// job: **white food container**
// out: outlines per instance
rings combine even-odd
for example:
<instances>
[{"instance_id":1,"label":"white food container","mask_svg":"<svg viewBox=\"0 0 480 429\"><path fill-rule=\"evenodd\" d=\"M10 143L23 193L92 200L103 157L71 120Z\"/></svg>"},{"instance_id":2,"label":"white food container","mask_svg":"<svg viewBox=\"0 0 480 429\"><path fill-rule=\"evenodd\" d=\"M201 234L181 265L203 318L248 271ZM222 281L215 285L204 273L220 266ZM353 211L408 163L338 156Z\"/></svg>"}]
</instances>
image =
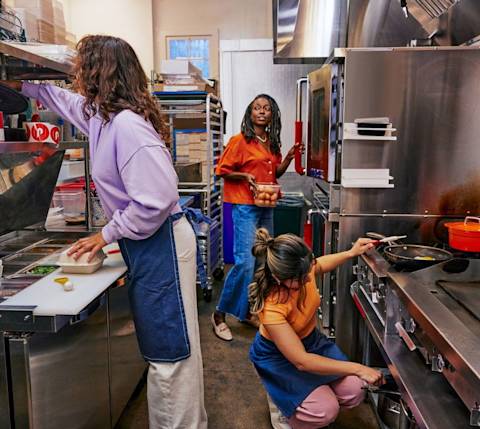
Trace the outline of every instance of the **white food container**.
<instances>
[{"instance_id":1,"label":"white food container","mask_svg":"<svg viewBox=\"0 0 480 429\"><path fill-rule=\"evenodd\" d=\"M106 257L102 250L96 253L96 254L90 262L86 262L91 252L84 253L77 261L72 256L68 256L68 251L71 249L68 249L61 254L57 263L61 268L64 273L77 274L89 274L94 272L98 270L103 264Z\"/></svg>"}]
</instances>

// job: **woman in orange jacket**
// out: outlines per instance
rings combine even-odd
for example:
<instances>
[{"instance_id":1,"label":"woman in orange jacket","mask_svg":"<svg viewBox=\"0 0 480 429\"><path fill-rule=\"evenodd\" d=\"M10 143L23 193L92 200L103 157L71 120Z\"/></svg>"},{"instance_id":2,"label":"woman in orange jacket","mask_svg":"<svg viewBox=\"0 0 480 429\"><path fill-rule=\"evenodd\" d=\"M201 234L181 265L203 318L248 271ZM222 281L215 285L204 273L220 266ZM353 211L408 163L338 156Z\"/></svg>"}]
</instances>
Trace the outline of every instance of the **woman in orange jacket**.
<instances>
[{"instance_id":1,"label":"woman in orange jacket","mask_svg":"<svg viewBox=\"0 0 480 429\"><path fill-rule=\"evenodd\" d=\"M265 94L259 94L247 107L241 126L241 132L231 138L217 166L216 173L224 179L224 201L232 204L232 213L234 229L234 266L228 273L218 305L211 318L215 334L220 338L227 341L233 340L232 334L225 320L225 313L231 314L241 321L252 323L248 302L248 285L253 280L255 261L251 251L254 241L256 228L264 227L273 235L273 209L269 207L259 207L254 204L254 192L258 183L277 183L277 178L283 175L294 157L294 148L290 149L282 161L280 136L281 128L281 115L277 104L273 98Z\"/></svg>"}]
</instances>

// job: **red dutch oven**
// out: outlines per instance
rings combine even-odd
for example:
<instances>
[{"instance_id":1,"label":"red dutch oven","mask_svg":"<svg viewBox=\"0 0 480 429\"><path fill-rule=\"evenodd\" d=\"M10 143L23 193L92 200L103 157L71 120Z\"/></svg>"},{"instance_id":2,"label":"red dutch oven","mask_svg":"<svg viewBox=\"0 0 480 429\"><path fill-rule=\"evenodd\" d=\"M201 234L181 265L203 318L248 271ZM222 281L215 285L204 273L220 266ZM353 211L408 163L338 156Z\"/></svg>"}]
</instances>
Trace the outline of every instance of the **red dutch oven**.
<instances>
[{"instance_id":1,"label":"red dutch oven","mask_svg":"<svg viewBox=\"0 0 480 429\"><path fill-rule=\"evenodd\" d=\"M449 246L455 249L467 252L480 252L480 218L467 216L463 222L448 222L443 225L448 228L449 238Z\"/></svg>"}]
</instances>

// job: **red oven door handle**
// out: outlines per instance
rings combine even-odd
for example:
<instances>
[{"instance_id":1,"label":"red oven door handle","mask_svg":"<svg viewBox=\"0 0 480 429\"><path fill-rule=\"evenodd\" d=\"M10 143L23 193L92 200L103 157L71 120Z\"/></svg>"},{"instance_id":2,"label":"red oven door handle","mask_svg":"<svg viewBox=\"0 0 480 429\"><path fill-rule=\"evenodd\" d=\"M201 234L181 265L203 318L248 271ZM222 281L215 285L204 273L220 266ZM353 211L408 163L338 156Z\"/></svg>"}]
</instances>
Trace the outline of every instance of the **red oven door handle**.
<instances>
[{"instance_id":1,"label":"red oven door handle","mask_svg":"<svg viewBox=\"0 0 480 429\"><path fill-rule=\"evenodd\" d=\"M298 174L302 175L305 174L305 169L302 164L302 154L300 148L302 141L303 125L302 121L296 121L295 124L295 145L299 144L298 145L295 149L295 170Z\"/></svg>"}]
</instances>

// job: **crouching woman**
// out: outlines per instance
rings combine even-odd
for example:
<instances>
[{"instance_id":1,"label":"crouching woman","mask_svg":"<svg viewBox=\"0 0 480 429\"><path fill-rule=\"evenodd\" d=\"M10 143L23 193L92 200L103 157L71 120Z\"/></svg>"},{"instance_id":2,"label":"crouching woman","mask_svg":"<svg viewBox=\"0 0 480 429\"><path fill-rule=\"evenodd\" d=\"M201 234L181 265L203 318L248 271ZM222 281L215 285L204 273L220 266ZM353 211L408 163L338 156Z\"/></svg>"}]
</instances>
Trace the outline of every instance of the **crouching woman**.
<instances>
[{"instance_id":1,"label":"crouching woman","mask_svg":"<svg viewBox=\"0 0 480 429\"><path fill-rule=\"evenodd\" d=\"M253 252L260 266L255 275L255 281L249 286L249 297L252 313L258 313L261 325L250 350L250 357L269 395L270 409L277 407L293 429L313 429L327 426L335 420L341 407L351 408L360 404L364 397L362 388L365 383L378 385L383 383L382 373L366 366L349 361L337 346L320 333L317 327L317 313L320 303L320 296L316 286L315 275L332 270L353 257L360 255L373 246L370 239L359 239L349 251L324 256L316 259L303 240L293 234L285 234L273 239L264 228L257 231ZM271 410L272 423L276 426Z\"/></svg>"}]
</instances>

